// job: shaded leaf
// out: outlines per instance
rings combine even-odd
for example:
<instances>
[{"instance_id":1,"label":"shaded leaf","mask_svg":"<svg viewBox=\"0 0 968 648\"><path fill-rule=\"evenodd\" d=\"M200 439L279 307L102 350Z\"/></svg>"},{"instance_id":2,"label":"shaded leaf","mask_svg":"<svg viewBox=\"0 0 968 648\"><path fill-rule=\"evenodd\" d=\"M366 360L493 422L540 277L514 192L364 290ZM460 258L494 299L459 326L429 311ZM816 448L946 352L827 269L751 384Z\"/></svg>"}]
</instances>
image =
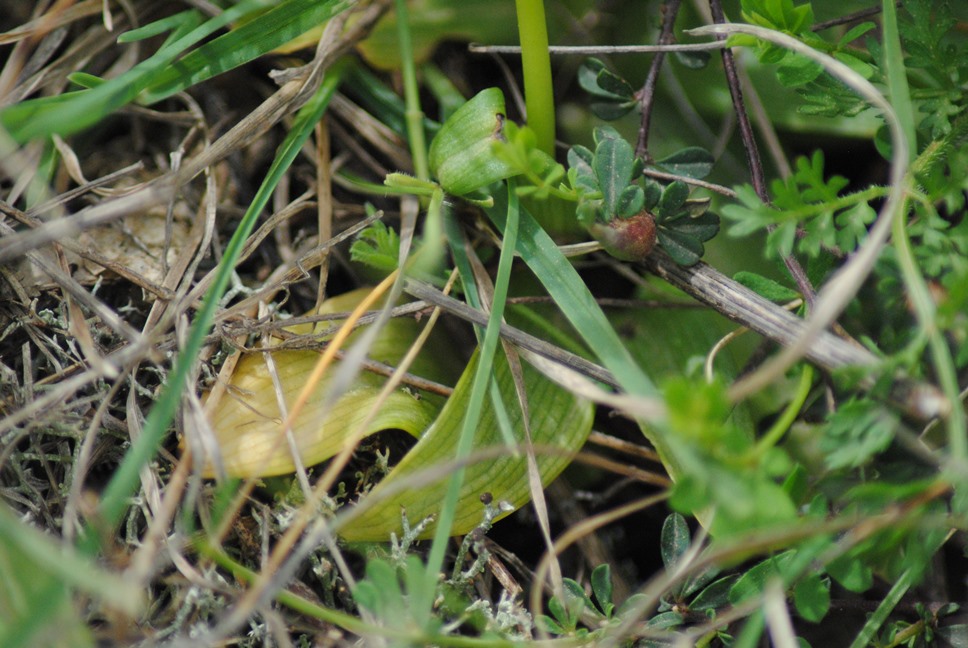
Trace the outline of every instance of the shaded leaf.
<instances>
[{"instance_id":1,"label":"shaded leaf","mask_svg":"<svg viewBox=\"0 0 968 648\"><path fill-rule=\"evenodd\" d=\"M699 179L705 178L710 172L715 161L711 153L700 147L686 147L656 162L657 167L674 174Z\"/></svg>"},{"instance_id":2,"label":"shaded leaf","mask_svg":"<svg viewBox=\"0 0 968 648\"><path fill-rule=\"evenodd\" d=\"M658 204L656 216L661 220L672 218L678 216L689 195L689 186L682 182L676 181L667 186L663 192Z\"/></svg>"},{"instance_id":3,"label":"shaded leaf","mask_svg":"<svg viewBox=\"0 0 968 648\"><path fill-rule=\"evenodd\" d=\"M683 516L677 513L673 513L665 518L661 532L660 547L663 564L667 570L672 570L678 563L683 554L688 550L691 540L691 536L688 525Z\"/></svg>"},{"instance_id":4,"label":"shaded leaf","mask_svg":"<svg viewBox=\"0 0 968 648\"><path fill-rule=\"evenodd\" d=\"M745 271L740 271L733 276L734 280L752 290L761 296L768 300L780 303L788 302L798 298L800 296L798 292L781 284L776 281L753 272Z\"/></svg>"},{"instance_id":5,"label":"shaded leaf","mask_svg":"<svg viewBox=\"0 0 968 648\"><path fill-rule=\"evenodd\" d=\"M614 607L612 600L612 582L609 564L603 563L594 569L590 578L593 593L598 603L599 609L604 613L606 617L610 617Z\"/></svg>"},{"instance_id":6,"label":"shaded leaf","mask_svg":"<svg viewBox=\"0 0 968 648\"><path fill-rule=\"evenodd\" d=\"M830 590L829 581L816 574L810 574L801 580L794 586L794 605L799 615L806 620L815 623L820 622L828 612L830 605Z\"/></svg>"},{"instance_id":7,"label":"shaded leaf","mask_svg":"<svg viewBox=\"0 0 968 648\"><path fill-rule=\"evenodd\" d=\"M685 266L693 265L699 261L704 251L704 247L701 241L692 236L680 234L676 231L661 227L658 231L658 242L667 253L678 263Z\"/></svg>"}]
</instances>

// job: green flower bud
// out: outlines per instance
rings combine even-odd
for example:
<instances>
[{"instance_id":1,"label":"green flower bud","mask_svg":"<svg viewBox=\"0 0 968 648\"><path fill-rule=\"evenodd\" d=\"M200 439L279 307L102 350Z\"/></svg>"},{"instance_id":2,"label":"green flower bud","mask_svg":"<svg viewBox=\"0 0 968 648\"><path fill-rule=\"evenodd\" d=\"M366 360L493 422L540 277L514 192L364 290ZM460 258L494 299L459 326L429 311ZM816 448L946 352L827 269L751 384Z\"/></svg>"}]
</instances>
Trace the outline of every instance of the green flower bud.
<instances>
[{"instance_id":1,"label":"green flower bud","mask_svg":"<svg viewBox=\"0 0 968 648\"><path fill-rule=\"evenodd\" d=\"M432 142L429 151L429 168L443 189L453 195L464 195L516 174L515 168L493 155L492 142L504 139L503 134L505 103L502 91L498 88L489 88L482 91L461 106L444 124Z\"/></svg>"}]
</instances>

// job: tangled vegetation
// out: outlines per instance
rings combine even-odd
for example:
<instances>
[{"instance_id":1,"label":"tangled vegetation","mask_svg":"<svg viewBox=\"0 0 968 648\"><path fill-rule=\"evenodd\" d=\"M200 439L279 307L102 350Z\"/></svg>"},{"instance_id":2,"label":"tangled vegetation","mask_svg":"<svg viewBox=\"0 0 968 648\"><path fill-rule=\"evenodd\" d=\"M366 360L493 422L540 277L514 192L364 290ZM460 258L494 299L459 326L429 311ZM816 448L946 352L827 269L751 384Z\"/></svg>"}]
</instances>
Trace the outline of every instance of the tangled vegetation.
<instances>
[{"instance_id":1,"label":"tangled vegetation","mask_svg":"<svg viewBox=\"0 0 968 648\"><path fill-rule=\"evenodd\" d=\"M632 0L128 0L14 3L0 24L0 645L396 645L853 646L968 646L968 624L959 603L968 595L968 432L964 406L968 375L968 7L954 1Z\"/></svg>"}]
</instances>

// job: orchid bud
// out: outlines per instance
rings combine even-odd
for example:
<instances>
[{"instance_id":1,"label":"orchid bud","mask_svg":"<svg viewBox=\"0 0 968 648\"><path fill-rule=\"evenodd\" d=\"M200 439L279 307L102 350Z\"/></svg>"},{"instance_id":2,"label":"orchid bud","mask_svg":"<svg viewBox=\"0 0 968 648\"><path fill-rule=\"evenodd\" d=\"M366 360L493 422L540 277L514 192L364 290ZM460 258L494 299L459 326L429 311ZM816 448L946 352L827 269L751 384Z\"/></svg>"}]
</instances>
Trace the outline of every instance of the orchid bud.
<instances>
[{"instance_id":1,"label":"orchid bud","mask_svg":"<svg viewBox=\"0 0 968 648\"><path fill-rule=\"evenodd\" d=\"M429 151L429 168L443 189L450 194L459 196L467 194L513 175L517 172L508 164L493 155L492 143L504 139L505 103L502 91L498 88L489 88L480 92L456 110L444 124L432 142Z\"/></svg>"}]
</instances>

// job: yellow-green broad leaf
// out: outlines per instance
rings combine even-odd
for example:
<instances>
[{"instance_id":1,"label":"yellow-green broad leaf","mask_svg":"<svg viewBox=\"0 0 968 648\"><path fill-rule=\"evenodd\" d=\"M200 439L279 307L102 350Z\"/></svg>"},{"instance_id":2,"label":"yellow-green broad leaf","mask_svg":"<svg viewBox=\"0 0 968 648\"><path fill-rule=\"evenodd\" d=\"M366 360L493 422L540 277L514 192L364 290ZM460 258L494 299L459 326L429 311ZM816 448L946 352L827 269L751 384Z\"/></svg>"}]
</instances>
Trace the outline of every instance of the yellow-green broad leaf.
<instances>
[{"instance_id":1,"label":"yellow-green broad leaf","mask_svg":"<svg viewBox=\"0 0 968 648\"><path fill-rule=\"evenodd\" d=\"M400 533L402 508L413 523L437 513L446 488L446 471L439 481L387 497L399 481L415 473L447 463L455 454L462 418L471 394L476 353L448 399L421 391L418 398L411 389L398 389L378 408L376 416L363 432L368 435L387 430L403 430L419 440L367 497L368 501L340 532L348 541L386 541L392 532ZM240 477L280 475L293 472L295 468L286 443L272 379L261 352L240 359L228 388L210 417L228 475ZM551 482L566 466L588 436L592 421L592 405L562 390L525 363L524 378L530 408L532 437L536 447L554 446L559 452L536 454L543 485ZM313 395L292 426L303 465L311 466L337 454L373 409L386 378L364 370L353 385L329 411L322 410L333 368L314 389ZM460 496L453 534L467 533L481 521L483 512L480 496L485 492L518 508L530 499L524 454L504 452L468 466ZM435 332L409 372L450 385L461 370L453 365L462 355L446 335ZM319 357L317 351L274 351L272 357L288 407L295 401ZM394 318L379 335L368 357L395 367L411 345L423 325L408 318ZM507 361L500 352L495 362L494 379L503 398L514 438L523 440L522 416ZM475 450L506 449L490 398L486 399L474 443ZM368 292L365 288L326 301L317 311L321 314L343 313L354 308ZM314 325L290 326L291 333L308 334ZM340 321L315 323L315 331L324 331Z\"/></svg>"},{"instance_id":2,"label":"yellow-green broad leaf","mask_svg":"<svg viewBox=\"0 0 968 648\"><path fill-rule=\"evenodd\" d=\"M291 473L296 470L285 437L275 389L266 359L262 353L251 353L242 358L235 369L228 389L212 412L210 420L221 451L222 462L228 475L238 477L264 477ZM327 410L325 403L335 369L335 364L314 387L312 396L293 422L293 433L303 466L310 466L334 456L370 414L386 381L384 376L364 370L337 403ZM383 402L365 430L365 436L389 429L402 430L416 437L429 427L441 409L445 399L434 394L398 388ZM307 382L320 356L316 351L285 350L273 352L272 357L285 399L288 411ZM445 384L453 384L461 369L454 363L460 356L443 335L435 332L428 343L429 350L419 353L409 373ZM411 318L392 318L377 338L368 355L370 359L392 366L399 364L423 326ZM318 309L318 315L350 312L370 290L364 288L326 300ZM341 325L341 319L291 327L287 331L297 334L326 331ZM362 331L357 330L342 348L347 349ZM206 476L213 476L210 466Z\"/></svg>"},{"instance_id":3,"label":"yellow-green broad leaf","mask_svg":"<svg viewBox=\"0 0 968 648\"><path fill-rule=\"evenodd\" d=\"M446 464L455 454L463 416L470 396L477 357L476 353L437 420L386 478L369 493L358 516L354 514L338 534L350 541L385 541L391 532L402 535L401 510L412 525L437 513L444 496L450 471L442 471L437 481L429 486L397 492L399 482L433 466ZM568 464L573 455L584 443L591 429L593 414L592 406L551 382L529 365L523 362L526 389L530 411L530 426L542 483L547 486ZM516 509L530 500L525 456L522 450L516 457L509 451L471 464L466 469L452 532L458 534L467 533L480 523L483 517L482 495L489 493L495 502L506 501ZM523 439L522 417L507 359L500 351L496 354L493 378L503 398L516 439ZM486 399L474 440L475 451L506 449L491 400ZM434 528L431 524L420 537L432 537ZM543 447L556 449L553 453L539 451Z\"/></svg>"}]
</instances>

